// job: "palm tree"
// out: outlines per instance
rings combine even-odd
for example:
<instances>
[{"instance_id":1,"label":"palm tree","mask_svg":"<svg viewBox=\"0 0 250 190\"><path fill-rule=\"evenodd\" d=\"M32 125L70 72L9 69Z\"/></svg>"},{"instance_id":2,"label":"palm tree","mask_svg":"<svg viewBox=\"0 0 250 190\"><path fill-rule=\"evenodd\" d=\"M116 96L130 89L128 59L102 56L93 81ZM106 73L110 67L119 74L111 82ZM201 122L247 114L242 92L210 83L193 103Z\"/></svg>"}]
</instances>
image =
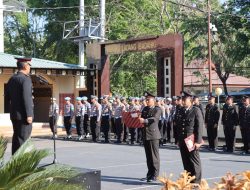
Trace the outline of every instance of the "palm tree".
<instances>
[{"instance_id":1,"label":"palm tree","mask_svg":"<svg viewBox=\"0 0 250 190\"><path fill-rule=\"evenodd\" d=\"M70 167L65 165L56 164L46 167L38 167L38 165L43 158L47 157L51 153L47 150L37 150L31 141L27 140L11 158L6 162L4 162L4 156L7 145L7 141L4 137L0 137L0 190L48 190L75 189L73 190L84 189L80 185L72 184L68 179L72 178L77 175L77 172Z\"/></svg>"}]
</instances>

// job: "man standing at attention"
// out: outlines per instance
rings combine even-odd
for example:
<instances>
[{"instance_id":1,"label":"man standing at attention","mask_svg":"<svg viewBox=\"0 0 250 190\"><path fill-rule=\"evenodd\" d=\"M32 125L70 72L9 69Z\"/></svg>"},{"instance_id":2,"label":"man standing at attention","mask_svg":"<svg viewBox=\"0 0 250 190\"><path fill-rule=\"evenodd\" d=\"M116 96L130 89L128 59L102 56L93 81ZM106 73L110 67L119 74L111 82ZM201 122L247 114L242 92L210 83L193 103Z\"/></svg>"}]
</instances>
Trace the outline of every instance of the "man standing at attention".
<instances>
[{"instance_id":1,"label":"man standing at attention","mask_svg":"<svg viewBox=\"0 0 250 190\"><path fill-rule=\"evenodd\" d=\"M16 152L21 145L30 137L32 129L32 123L34 115L33 114L33 107L32 86L32 82L30 76L29 77L31 63L31 59L27 58L17 58L17 66L18 72L11 77L7 84L6 97L8 102L10 106L10 118L12 122L13 128L14 134L13 132L12 145L12 156Z\"/></svg>"},{"instance_id":2,"label":"man standing at attention","mask_svg":"<svg viewBox=\"0 0 250 190\"><path fill-rule=\"evenodd\" d=\"M181 109L180 118L180 125L176 126L178 127L178 143L180 150L181 155L184 168L187 172L190 172L191 176L195 176L195 179L191 182L200 184L202 175L201 168L201 163L199 153L199 148L201 147L202 141L203 121L204 123L203 117L201 111L198 107L193 106L192 99L192 95L186 92L183 92L182 100L183 102L183 108ZM193 136L192 143L193 147L193 150L189 149L185 141L186 138L191 137L189 136Z\"/></svg>"},{"instance_id":3,"label":"man standing at attention","mask_svg":"<svg viewBox=\"0 0 250 190\"><path fill-rule=\"evenodd\" d=\"M160 107L156 106L155 105L155 96L147 92L145 92L145 94L147 105L142 111L140 122L144 124L144 127L142 128L143 142L145 150L147 163L148 171L146 177L147 178L143 178L140 180L146 180L147 182L151 182L156 180L156 179L159 175L160 164L159 147L159 141L161 137L161 135L158 126L159 121L162 112Z\"/></svg>"}]
</instances>

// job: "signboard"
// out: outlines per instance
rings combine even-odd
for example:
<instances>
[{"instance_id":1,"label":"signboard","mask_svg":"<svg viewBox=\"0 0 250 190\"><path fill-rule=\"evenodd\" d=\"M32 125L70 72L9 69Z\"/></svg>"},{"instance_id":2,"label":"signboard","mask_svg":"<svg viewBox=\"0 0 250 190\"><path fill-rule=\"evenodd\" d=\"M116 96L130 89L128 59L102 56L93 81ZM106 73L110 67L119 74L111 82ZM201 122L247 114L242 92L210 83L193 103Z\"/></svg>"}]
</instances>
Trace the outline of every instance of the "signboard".
<instances>
[{"instance_id":1,"label":"signboard","mask_svg":"<svg viewBox=\"0 0 250 190\"><path fill-rule=\"evenodd\" d=\"M109 55L114 54L121 54L127 52L132 52L145 51L154 50L157 48L156 45L156 40L154 39L148 39L150 40L133 41L124 43L106 44L105 47L105 53Z\"/></svg>"}]
</instances>

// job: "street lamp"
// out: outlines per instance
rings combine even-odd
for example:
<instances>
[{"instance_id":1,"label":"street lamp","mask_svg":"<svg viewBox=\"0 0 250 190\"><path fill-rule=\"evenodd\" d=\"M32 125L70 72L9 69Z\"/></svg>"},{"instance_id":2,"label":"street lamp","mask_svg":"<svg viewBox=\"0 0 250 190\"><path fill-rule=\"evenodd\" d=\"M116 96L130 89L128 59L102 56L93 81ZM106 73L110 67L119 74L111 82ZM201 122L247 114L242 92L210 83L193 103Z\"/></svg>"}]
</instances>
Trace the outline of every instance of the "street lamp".
<instances>
[{"instance_id":1,"label":"street lamp","mask_svg":"<svg viewBox=\"0 0 250 190\"><path fill-rule=\"evenodd\" d=\"M220 110L220 106L219 103L220 105L220 101L219 97L222 93L222 89L218 87L215 89L215 93L218 97L218 106Z\"/></svg>"}]
</instances>

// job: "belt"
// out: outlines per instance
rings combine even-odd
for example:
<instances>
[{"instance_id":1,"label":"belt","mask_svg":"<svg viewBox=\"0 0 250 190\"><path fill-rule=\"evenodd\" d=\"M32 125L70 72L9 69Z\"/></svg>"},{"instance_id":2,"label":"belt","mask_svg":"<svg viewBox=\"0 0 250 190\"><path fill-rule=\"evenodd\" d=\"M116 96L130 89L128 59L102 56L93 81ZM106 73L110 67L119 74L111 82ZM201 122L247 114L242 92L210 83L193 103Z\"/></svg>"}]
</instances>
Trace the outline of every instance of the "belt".
<instances>
[{"instance_id":1,"label":"belt","mask_svg":"<svg viewBox=\"0 0 250 190\"><path fill-rule=\"evenodd\" d=\"M90 117L97 117L97 115L90 115Z\"/></svg>"},{"instance_id":2,"label":"belt","mask_svg":"<svg viewBox=\"0 0 250 190\"><path fill-rule=\"evenodd\" d=\"M109 116L109 114L102 114L102 116Z\"/></svg>"},{"instance_id":3,"label":"belt","mask_svg":"<svg viewBox=\"0 0 250 190\"><path fill-rule=\"evenodd\" d=\"M115 119L122 118L122 116L118 116L120 117L115 117Z\"/></svg>"}]
</instances>

